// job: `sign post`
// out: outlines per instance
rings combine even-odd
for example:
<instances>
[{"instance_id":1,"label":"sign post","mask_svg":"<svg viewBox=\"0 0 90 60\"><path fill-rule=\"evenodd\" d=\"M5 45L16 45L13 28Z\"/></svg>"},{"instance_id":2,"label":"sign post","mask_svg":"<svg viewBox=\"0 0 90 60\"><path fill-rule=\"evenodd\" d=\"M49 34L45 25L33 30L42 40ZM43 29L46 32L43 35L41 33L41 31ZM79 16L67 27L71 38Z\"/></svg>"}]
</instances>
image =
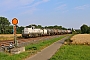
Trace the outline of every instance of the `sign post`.
<instances>
[{"instance_id":1,"label":"sign post","mask_svg":"<svg viewBox=\"0 0 90 60\"><path fill-rule=\"evenodd\" d=\"M16 39L16 26L18 23L18 21L16 18L12 19L12 23L14 26L13 30L14 28L14 46L17 47L17 43L18 43Z\"/></svg>"}]
</instances>

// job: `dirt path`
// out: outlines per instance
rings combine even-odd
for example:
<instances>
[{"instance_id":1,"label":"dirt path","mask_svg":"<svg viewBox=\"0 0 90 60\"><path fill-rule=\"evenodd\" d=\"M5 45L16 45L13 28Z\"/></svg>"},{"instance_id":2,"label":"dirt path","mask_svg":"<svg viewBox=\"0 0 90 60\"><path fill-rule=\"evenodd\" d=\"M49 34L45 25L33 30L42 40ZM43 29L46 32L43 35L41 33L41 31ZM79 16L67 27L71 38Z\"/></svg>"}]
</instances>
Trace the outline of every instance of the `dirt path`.
<instances>
[{"instance_id":1,"label":"dirt path","mask_svg":"<svg viewBox=\"0 0 90 60\"><path fill-rule=\"evenodd\" d=\"M58 50L63 43L64 43L65 39L69 38L69 36L66 37L58 41L47 47L40 52L39 52L35 55L26 59L27 60L49 60L52 56L53 55L54 55L57 50L57 48Z\"/></svg>"}]
</instances>

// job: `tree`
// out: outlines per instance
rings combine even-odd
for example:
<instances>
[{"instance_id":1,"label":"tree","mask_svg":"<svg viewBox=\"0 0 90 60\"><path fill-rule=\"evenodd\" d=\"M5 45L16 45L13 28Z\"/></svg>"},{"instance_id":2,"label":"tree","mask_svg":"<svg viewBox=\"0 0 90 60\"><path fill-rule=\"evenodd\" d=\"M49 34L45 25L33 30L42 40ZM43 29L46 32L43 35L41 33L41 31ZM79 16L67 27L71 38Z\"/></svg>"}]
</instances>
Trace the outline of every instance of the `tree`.
<instances>
[{"instance_id":1,"label":"tree","mask_svg":"<svg viewBox=\"0 0 90 60\"><path fill-rule=\"evenodd\" d=\"M67 30L67 28L62 27L63 30Z\"/></svg>"},{"instance_id":2,"label":"tree","mask_svg":"<svg viewBox=\"0 0 90 60\"><path fill-rule=\"evenodd\" d=\"M37 25L33 24L32 24L25 27L30 28L33 26L35 26L36 29L37 27Z\"/></svg>"},{"instance_id":3,"label":"tree","mask_svg":"<svg viewBox=\"0 0 90 60\"><path fill-rule=\"evenodd\" d=\"M25 28L22 26L18 27L20 26L17 26L17 33L20 34L21 34L23 29Z\"/></svg>"},{"instance_id":4,"label":"tree","mask_svg":"<svg viewBox=\"0 0 90 60\"><path fill-rule=\"evenodd\" d=\"M13 34L13 25L11 25L7 28L9 29L6 29L6 34Z\"/></svg>"},{"instance_id":5,"label":"tree","mask_svg":"<svg viewBox=\"0 0 90 60\"><path fill-rule=\"evenodd\" d=\"M60 28L56 25L54 26L52 27L56 29Z\"/></svg>"},{"instance_id":6,"label":"tree","mask_svg":"<svg viewBox=\"0 0 90 60\"><path fill-rule=\"evenodd\" d=\"M88 33L90 33L90 25L88 28Z\"/></svg>"},{"instance_id":7,"label":"tree","mask_svg":"<svg viewBox=\"0 0 90 60\"><path fill-rule=\"evenodd\" d=\"M10 23L8 19L4 17L0 17L0 29L1 31L0 32L4 34L5 32L6 34L6 31L8 28L10 24Z\"/></svg>"},{"instance_id":8,"label":"tree","mask_svg":"<svg viewBox=\"0 0 90 60\"><path fill-rule=\"evenodd\" d=\"M81 29L81 33L88 33L88 26L84 24L79 28Z\"/></svg>"},{"instance_id":9,"label":"tree","mask_svg":"<svg viewBox=\"0 0 90 60\"><path fill-rule=\"evenodd\" d=\"M42 26L41 25L37 25L37 28L42 28Z\"/></svg>"},{"instance_id":10,"label":"tree","mask_svg":"<svg viewBox=\"0 0 90 60\"><path fill-rule=\"evenodd\" d=\"M58 26L60 30L61 28L62 30L62 26Z\"/></svg>"}]
</instances>

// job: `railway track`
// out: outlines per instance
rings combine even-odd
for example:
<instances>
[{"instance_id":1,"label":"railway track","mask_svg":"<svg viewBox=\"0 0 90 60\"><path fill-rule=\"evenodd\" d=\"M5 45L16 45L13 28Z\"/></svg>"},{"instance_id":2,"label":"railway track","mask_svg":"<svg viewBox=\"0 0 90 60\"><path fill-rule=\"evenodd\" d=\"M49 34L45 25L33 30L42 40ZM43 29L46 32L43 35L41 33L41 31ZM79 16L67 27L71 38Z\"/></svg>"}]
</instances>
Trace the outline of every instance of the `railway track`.
<instances>
[{"instance_id":1,"label":"railway track","mask_svg":"<svg viewBox=\"0 0 90 60\"><path fill-rule=\"evenodd\" d=\"M30 43L35 43L40 41L41 40L48 40L48 39L60 36L62 35L56 35L54 36L46 36L34 38L28 38L26 39L24 38L16 40L18 41L18 46L24 46L29 44ZM0 41L0 47L3 46L9 46L11 42L12 43L14 44L14 40L8 40L6 41Z\"/></svg>"}]
</instances>

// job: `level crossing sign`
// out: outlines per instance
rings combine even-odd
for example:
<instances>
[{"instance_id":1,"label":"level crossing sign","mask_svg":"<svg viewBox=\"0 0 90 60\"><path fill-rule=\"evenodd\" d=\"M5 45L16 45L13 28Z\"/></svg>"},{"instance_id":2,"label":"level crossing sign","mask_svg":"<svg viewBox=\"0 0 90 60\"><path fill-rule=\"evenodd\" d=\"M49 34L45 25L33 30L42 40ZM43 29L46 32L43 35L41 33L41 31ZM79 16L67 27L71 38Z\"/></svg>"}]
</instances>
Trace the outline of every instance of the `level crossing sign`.
<instances>
[{"instance_id":1,"label":"level crossing sign","mask_svg":"<svg viewBox=\"0 0 90 60\"><path fill-rule=\"evenodd\" d=\"M12 19L12 24L14 25L18 24L18 20L15 18Z\"/></svg>"}]
</instances>

